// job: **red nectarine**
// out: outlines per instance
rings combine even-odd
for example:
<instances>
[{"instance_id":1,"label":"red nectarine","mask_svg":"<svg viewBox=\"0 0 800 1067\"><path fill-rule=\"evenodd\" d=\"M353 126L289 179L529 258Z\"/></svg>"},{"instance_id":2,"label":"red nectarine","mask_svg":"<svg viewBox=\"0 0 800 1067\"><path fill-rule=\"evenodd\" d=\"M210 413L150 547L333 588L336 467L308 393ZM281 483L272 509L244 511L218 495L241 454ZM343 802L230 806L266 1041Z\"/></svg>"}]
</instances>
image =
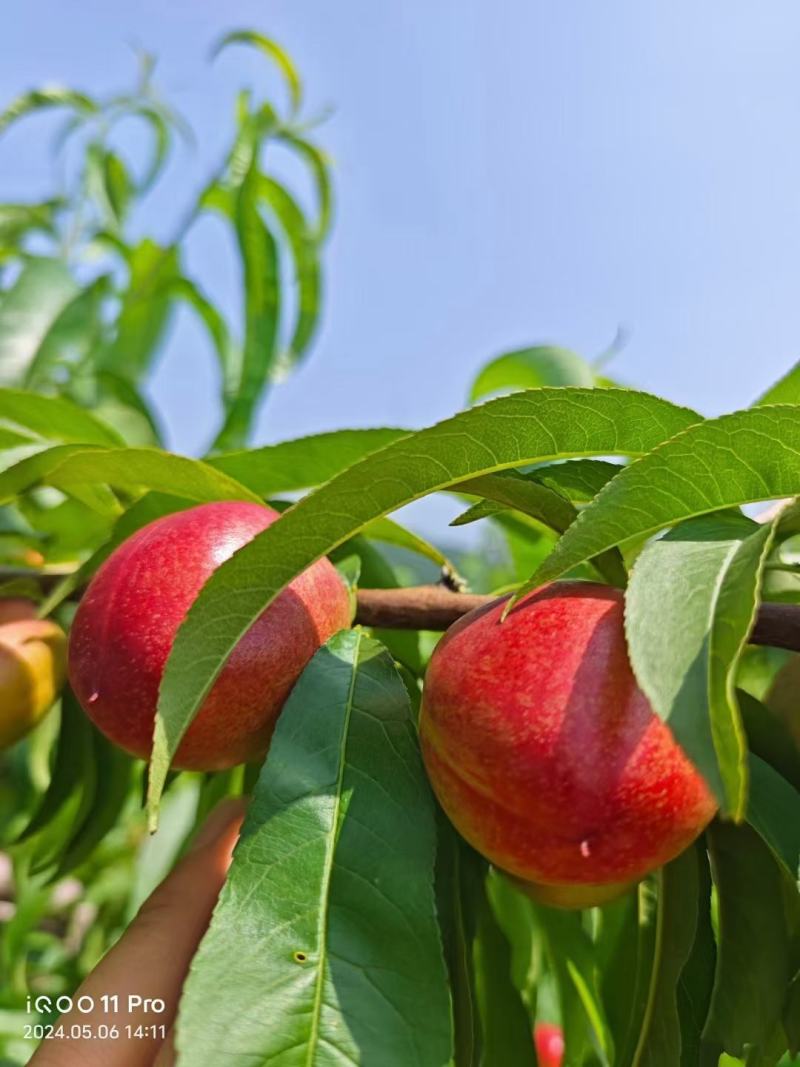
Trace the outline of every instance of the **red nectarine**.
<instances>
[{"instance_id":1,"label":"red nectarine","mask_svg":"<svg viewBox=\"0 0 800 1067\"><path fill-rule=\"evenodd\" d=\"M452 626L433 654L425 681L421 719L422 753L436 794L455 827L480 852L541 902L568 907L590 906L608 900L685 849L712 818L716 805L709 787L638 688L628 660L623 621L623 594L616 589L586 582L560 582L529 594L501 622L504 598L472 612Z\"/></svg>"},{"instance_id":2,"label":"red nectarine","mask_svg":"<svg viewBox=\"0 0 800 1067\"><path fill-rule=\"evenodd\" d=\"M226 560L279 517L273 509L247 502L221 502L202 505L153 521L122 544L101 567L82 598L70 636L69 675L77 697L92 720L113 741L136 756L146 757L150 754L160 680L177 631L206 580ZM350 622L349 592L328 559L322 559L307 569L286 588L239 641L177 749L175 767L213 771L263 756L280 709L303 668L322 643Z\"/></svg>"}]
</instances>

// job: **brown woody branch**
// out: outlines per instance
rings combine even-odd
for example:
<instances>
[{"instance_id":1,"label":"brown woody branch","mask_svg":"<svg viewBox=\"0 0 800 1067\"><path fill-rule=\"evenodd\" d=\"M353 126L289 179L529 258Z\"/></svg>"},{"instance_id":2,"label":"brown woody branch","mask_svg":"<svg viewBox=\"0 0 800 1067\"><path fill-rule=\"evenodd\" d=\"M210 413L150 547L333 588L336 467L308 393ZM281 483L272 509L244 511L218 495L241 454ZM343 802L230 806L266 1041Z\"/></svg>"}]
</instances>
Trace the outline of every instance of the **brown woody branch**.
<instances>
[{"instance_id":1,"label":"brown woody branch","mask_svg":"<svg viewBox=\"0 0 800 1067\"><path fill-rule=\"evenodd\" d=\"M491 596L451 592L443 586L426 586L392 589L359 589L356 621L365 625L391 629L403 629L444 630L464 614L491 601ZM772 646L800 652L800 606L768 603L761 605L750 641L755 644Z\"/></svg>"},{"instance_id":2,"label":"brown woody branch","mask_svg":"<svg viewBox=\"0 0 800 1067\"><path fill-rule=\"evenodd\" d=\"M359 589L357 596L356 622L363 625L387 629L443 631L468 612L493 600L493 596L454 592L441 585L425 585L414 587L383 589ZM800 605L766 603L760 607L756 623L750 638L751 643L776 647L800 652ZM0 580L23 577L35 579L47 592L65 575L64 571L44 573L5 569L0 572Z\"/></svg>"}]
</instances>

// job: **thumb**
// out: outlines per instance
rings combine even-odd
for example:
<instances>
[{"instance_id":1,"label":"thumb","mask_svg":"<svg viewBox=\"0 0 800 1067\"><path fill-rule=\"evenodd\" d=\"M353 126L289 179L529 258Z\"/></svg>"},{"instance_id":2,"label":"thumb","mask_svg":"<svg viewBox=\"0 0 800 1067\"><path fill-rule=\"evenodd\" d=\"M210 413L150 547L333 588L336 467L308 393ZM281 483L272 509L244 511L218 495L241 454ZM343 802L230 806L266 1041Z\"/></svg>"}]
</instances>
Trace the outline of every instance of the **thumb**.
<instances>
[{"instance_id":1,"label":"thumb","mask_svg":"<svg viewBox=\"0 0 800 1067\"><path fill-rule=\"evenodd\" d=\"M148 899L122 937L87 978L73 998L91 998L95 1006L89 1014L80 1013L74 1008L59 1021L68 1030L73 1022L96 1032L99 1025L117 1026L119 1037L102 1041L95 1036L77 1040L47 1041L30 1062L37 1067L146 1067L153 1059L174 1019L182 987L191 959L207 926L230 863L232 853L244 812L245 801L239 799L224 801L209 818L184 859ZM141 1027L142 1037L133 1036Z\"/></svg>"}]
</instances>

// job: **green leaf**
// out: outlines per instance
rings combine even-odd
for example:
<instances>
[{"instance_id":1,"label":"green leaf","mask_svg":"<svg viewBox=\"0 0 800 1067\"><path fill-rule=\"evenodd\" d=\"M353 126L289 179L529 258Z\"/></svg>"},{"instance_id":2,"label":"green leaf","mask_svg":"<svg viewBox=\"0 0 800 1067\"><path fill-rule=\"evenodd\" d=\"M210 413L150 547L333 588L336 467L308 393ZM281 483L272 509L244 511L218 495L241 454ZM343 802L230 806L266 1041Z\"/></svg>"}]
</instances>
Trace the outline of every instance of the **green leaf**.
<instances>
[{"instance_id":1,"label":"green leaf","mask_svg":"<svg viewBox=\"0 0 800 1067\"><path fill-rule=\"evenodd\" d=\"M787 373L772 386L754 403L753 407L777 404L800 404L800 362L794 365Z\"/></svg>"},{"instance_id":2,"label":"green leaf","mask_svg":"<svg viewBox=\"0 0 800 1067\"><path fill-rule=\"evenodd\" d=\"M216 451L240 446L248 438L259 402L267 385L277 356L281 308L280 269L278 244L262 218L259 206L260 175L255 156L247 174L236 193L234 205L234 218L243 270L244 312L245 323L243 352L239 380L226 412L225 421L213 445Z\"/></svg>"},{"instance_id":3,"label":"green leaf","mask_svg":"<svg viewBox=\"0 0 800 1067\"><path fill-rule=\"evenodd\" d=\"M481 398L503 391L519 390L550 386L570 386L591 387L595 385L595 375L588 363L576 354L566 349L552 346L536 346L513 351L502 355L484 366L472 384L469 395L469 402L473 403Z\"/></svg>"},{"instance_id":4,"label":"green leaf","mask_svg":"<svg viewBox=\"0 0 800 1067\"><path fill-rule=\"evenodd\" d=\"M436 864L436 890L437 912L449 978L452 1004L454 1043L453 1067L480 1067L481 1055L481 1033L472 952L476 928L476 917L474 909L468 908L464 884L469 878L473 864L482 861L456 832L438 807L436 811L437 841Z\"/></svg>"},{"instance_id":5,"label":"green leaf","mask_svg":"<svg viewBox=\"0 0 800 1067\"><path fill-rule=\"evenodd\" d=\"M481 859L478 871L473 871L472 886L465 886L464 892L471 894L464 903L474 911L474 940L472 948L476 1003L481 1026L481 1057L479 1063L485 1067L502 1064L506 1067L532 1067L536 1059L532 1048L531 1021L518 989L512 984L512 948L494 913L491 895L492 886L488 865Z\"/></svg>"},{"instance_id":6,"label":"green leaf","mask_svg":"<svg viewBox=\"0 0 800 1067\"><path fill-rule=\"evenodd\" d=\"M317 211L317 220L313 230L313 235L317 241L325 240L331 225L333 209L333 197L330 173L330 165L327 155L313 143L291 130L279 129L276 133L276 137L290 146L308 165L316 191Z\"/></svg>"},{"instance_id":7,"label":"green leaf","mask_svg":"<svg viewBox=\"0 0 800 1067\"><path fill-rule=\"evenodd\" d=\"M238 483L200 461L152 449L120 448L91 448L75 445L58 445L25 460L0 473L0 503L6 502L34 485L45 484L69 491L82 486L95 487L99 483L130 490L154 490L168 494L178 485L186 498L198 502L218 500L260 500L257 496Z\"/></svg>"},{"instance_id":8,"label":"green leaf","mask_svg":"<svg viewBox=\"0 0 800 1067\"><path fill-rule=\"evenodd\" d=\"M531 472L530 476L535 478L543 485L559 492L576 505L588 504L606 485L614 477L623 469L621 465L598 459L577 459L571 461L546 465Z\"/></svg>"},{"instance_id":9,"label":"green leaf","mask_svg":"<svg viewBox=\"0 0 800 1067\"><path fill-rule=\"evenodd\" d=\"M550 966L555 978L560 1003L568 1062L580 1063L587 1044L595 1050L600 1062L605 1065L614 1062L613 1041L596 979L596 963L594 946L583 927L581 914L531 904L536 924L543 939Z\"/></svg>"},{"instance_id":10,"label":"green leaf","mask_svg":"<svg viewBox=\"0 0 800 1067\"><path fill-rule=\"evenodd\" d=\"M93 403L93 410L118 430L126 444L134 446L158 446L161 442L161 430L155 415L137 387L132 381L109 370L99 370L95 379L96 398Z\"/></svg>"},{"instance_id":11,"label":"green leaf","mask_svg":"<svg viewBox=\"0 0 800 1067\"><path fill-rule=\"evenodd\" d=\"M784 868L788 877L794 881L800 880L800 793L776 771L758 757L750 755L751 790L746 820L758 833Z\"/></svg>"},{"instance_id":12,"label":"green leaf","mask_svg":"<svg viewBox=\"0 0 800 1067\"><path fill-rule=\"evenodd\" d=\"M133 186L121 157L101 144L89 144L86 154L84 180L89 194L98 208L102 226L109 229L112 233L118 233L126 215L133 191Z\"/></svg>"},{"instance_id":13,"label":"green leaf","mask_svg":"<svg viewBox=\"0 0 800 1067\"><path fill-rule=\"evenodd\" d=\"M452 995L455 1046L454 1067L492 1067L498 1063L512 1067L531 1067L535 1062L530 1015L523 1001L520 987L515 984L512 945L508 930L498 918L497 911L502 909L508 922L508 902L505 896L506 882L492 876L488 862L466 844L439 813L439 840L437 854L437 908L443 939ZM530 934L530 917L527 913L528 930Z\"/></svg>"},{"instance_id":14,"label":"green leaf","mask_svg":"<svg viewBox=\"0 0 800 1067\"><path fill-rule=\"evenodd\" d=\"M708 1015L714 983L716 960L716 945L711 914L712 883L704 839L701 838L693 847L697 860L698 879L697 922L693 946L690 954L680 974L677 990L677 1002L680 1021L680 1038L681 1046L680 1067L705 1067L707 1053L702 1042L702 1035Z\"/></svg>"},{"instance_id":15,"label":"green leaf","mask_svg":"<svg viewBox=\"0 0 800 1067\"><path fill-rule=\"evenodd\" d=\"M422 556L452 574L456 574L454 566L440 550L417 534L390 519L384 517L373 520L363 528L363 535L369 538L404 549Z\"/></svg>"},{"instance_id":16,"label":"green leaf","mask_svg":"<svg viewBox=\"0 0 800 1067\"><path fill-rule=\"evenodd\" d=\"M144 526L159 518L191 506L194 502L185 498L154 492L148 492L134 503L118 518L108 539L101 545L75 570L58 583L41 605L40 614L45 617L75 591L86 585L102 564L120 544Z\"/></svg>"},{"instance_id":17,"label":"green leaf","mask_svg":"<svg viewBox=\"0 0 800 1067\"><path fill-rule=\"evenodd\" d=\"M658 873L658 906L655 949L648 1000L636 1050L632 1062L634 1067L673 1067L681 1061L681 1031L677 995L678 983L693 947L697 925L698 887L698 859L696 850L688 849Z\"/></svg>"},{"instance_id":18,"label":"green leaf","mask_svg":"<svg viewBox=\"0 0 800 1067\"><path fill-rule=\"evenodd\" d=\"M622 469L619 465L600 460L572 460L565 462L549 464L525 473L513 472L540 485L545 489L558 494L575 505L583 505L592 500L608 481ZM484 500L471 508L449 524L453 526L463 525L497 514L511 506L495 501ZM568 514L561 509L558 513L561 524ZM562 532L565 528L546 521L547 525ZM577 512L571 511L570 523L576 516ZM551 509L542 509L547 513Z\"/></svg>"},{"instance_id":19,"label":"green leaf","mask_svg":"<svg viewBox=\"0 0 800 1067\"><path fill-rule=\"evenodd\" d=\"M272 378L278 380L289 372L302 358L307 351L317 331L321 308L321 269L318 243L308 227L303 213L290 193L279 183L268 177L262 177L259 190L262 198L268 205L279 222L291 251L295 272L297 291L297 308L295 325L285 351L280 353Z\"/></svg>"},{"instance_id":20,"label":"green leaf","mask_svg":"<svg viewBox=\"0 0 800 1067\"><path fill-rule=\"evenodd\" d=\"M330 559L339 566L345 557L355 555L360 563L358 583L360 588L397 588L402 584L398 578L395 569L373 543L360 534L344 542L338 549L331 553ZM417 676L423 672L423 663L420 652L420 636L417 631L409 630L372 628L370 633L387 648L397 662Z\"/></svg>"},{"instance_id":21,"label":"green leaf","mask_svg":"<svg viewBox=\"0 0 800 1067\"><path fill-rule=\"evenodd\" d=\"M456 486L462 492L479 494L507 507L520 511L547 527L558 532L564 532L576 518L578 513L573 504L560 492L543 484L533 475L527 475L514 471L505 471L471 479ZM619 553L613 549L593 561L600 573L612 584L624 587L627 580L627 573Z\"/></svg>"},{"instance_id":22,"label":"green leaf","mask_svg":"<svg viewBox=\"0 0 800 1067\"><path fill-rule=\"evenodd\" d=\"M216 57L222 50L233 44L243 44L251 46L262 52L270 61L276 65L285 80L290 96L293 111L298 111L302 100L302 85L299 73L288 54L274 41L262 34L249 30L239 30L227 33L215 46L212 53L212 57Z\"/></svg>"},{"instance_id":23,"label":"green leaf","mask_svg":"<svg viewBox=\"0 0 800 1067\"><path fill-rule=\"evenodd\" d=\"M67 689L63 693L61 703L61 720L52 775L47 791L35 813L15 844L28 854L31 870L35 873L56 867L67 849L74 832L89 812L95 796L96 771L93 728L71 691Z\"/></svg>"},{"instance_id":24,"label":"green leaf","mask_svg":"<svg viewBox=\"0 0 800 1067\"><path fill-rule=\"evenodd\" d=\"M406 691L385 649L356 631L338 634L314 657L292 693L277 726L211 926L193 962L181 1004L176 1043L184 1066L277 1061L286 1066L370 1062L386 1067L441 1067L450 1061L452 1039L446 975L436 919L433 885L435 838L433 802L421 762ZM220 982L237 1008L237 1027L218 1012ZM272 1009L263 1011L266 994Z\"/></svg>"},{"instance_id":25,"label":"green leaf","mask_svg":"<svg viewBox=\"0 0 800 1067\"><path fill-rule=\"evenodd\" d=\"M796 922L799 905L796 887L790 884L767 846L752 828L715 821L707 833L719 905L719 945L714 991L704 1037L733 1055L741 1056L746 1045L760 1045L768 1041L780 1019L792 975L791 908ZM793 909L789 889L795 897Z\"/></svg>"},{"instance_id":26,"label":"green leaf","mask_svg":"<svg viewBox=\"0 0 800 1067\"><path fill-rule=\"evenodd\" d=\"M55 878L60 878L71 872L90 857L116 823L126 803L133 780L135 764L131 758L117 746L108 742L98 730L92 728L94 774L95 780L91 804L85 812L83 820L73 826L68 844L58 862Z\"/></svg>"},{"instance_id":27,"label":"green leaf","mask_svg":"<svg viewBox=\"0 0 800 1067\"><path fill-rule=\"evenodd\" d=\"M796 1057L800 1052L800 971L797 972L790 986L783 1017L783 1023L787 1038L790 1053Z\"/></svg>"},{"instance_id":28,"label":"green leaf","mask_svg":"<svg viewBox=\"0 0 800 1067\"><path fill-rule=\"evenodd\" d=\"M353 465L299 502L216 571L193 606L177 636L162 682L150 777L150 815L153 820L162 783L176 746L236 643L281 589L308 565L337 547L371 521L427 494L477 476L524 464L584 453L638 455L698 416L654 397L625 390L537 390L499 399L392 443Z\"/></svg>"},{"instance_id":29,"label":"green leaf","mask_svg":"<svg viewBox=\"0 0 800 1067\"><path fill-rule=\"evenodd\" d=\"M54 236L57 216L64 206L63 200L53 199L39 203L0 203L0 245L14 245L31 232L41 232Z\"/></svg>"},{"instance_id":30,"label":"green leaf","mask_svg":"<svg viewBox=\"0 0 800 1067\"><path fill-rule=\"evenodd\" d=\"M207 463L238 481L262 497L266 497L313 487L320 485L369 454L375 452L394 441L410 434L411 430L395 428L377 428L373 429L346 429L312 435L252 450L236 451L210 457Z\"/></svg>"},{"instance_id":31,"label":"green leaf","mask_svg":"<svg viewBox=\"0 0 800 1067\"><path fill-rule=\"evenodd\" d=\"M39 395L28 391L0 387L0 419L29 431L46 440L112 446L121 445L121 440L115 431L91 413L63 398Z\"/></svg>"},{"instance_id":32,"label":"green leaf","mask_svg":"<svg viewBox=\"0 0 800 1067\"><path fill-rule=\"evenodd\" d=\"M172 140L171 129L176 126L187 141L192 142L191 131L178 114L172 111L160 101L150 101L137 96L122 96L115 100L119 117L138 117L149 127L152 137L152 151L149 163L143 176L136 184L136 190L140 195L146 193L154 184L164 168L169 152Z\"/></svg>"},{"instance_id":33,"label":"green leaf","mask_svg":"<svg viewBox=\"0 0 800 1067\"><path fill-rule=\"evenodd\" d=\"M84 115L96 114L99 106L88 95L60 86L49 86L23 93L10 103L0 115L0 134L14 122L37 111L57 107L66 107Z\"/></svg>"},{"instance_id":34,"label":"green leaf","mask_svg":"<svg viewBox=\"0 0 800 1067\"><path fill-rule=\"evenodd\" d=\"M674 735L711 786L724 808L738 820L744 817L747 800L747 747L735 690L737 665L756 615L763 562L771 546L775 524L758 524L737 513L725 513L687 521L646 547L636 561L626 596L626 632L631 663L638 682L658 715L668 723Z\"/></svg>"},{"instance_id":35,"label":"green leaf","mask_svg":"<svg viewBox=\"0 0 800 1067\"><path fill-rule=\"evenodd\" d=\"M739 689L736 693L745 728L750 751L761 760L772 767L800 792L800 750L785 722L777 713L746 691Z\"/></svg>"},{"instance_id":36,"label":"green leaf","mask_svg":"<svg viewBox=\"0 0 800 1067\"><path fill-rule=\"evenodd\" d=\"M53 378L53 372L69 364L92 357L95 350L100 348L104 326L102 315L104 304L110 291L110 278L104 275L98 278L66 303L51 324L29 362L23 382L26 388L44 391L49 388L58 388L61 380Z\"/></svg>"},{"instance_id":37,"label":"green leaf","mask_svg":"<svg viewBox=\"0 0 800 1067\"><path fill-rule=\"evenodd\" d=\"M4 293L0 302L0 384L15 385L23 382L36 358L40 348L52 327L66 307L79 291L78 285L63 262L42 258L33 258L28 261L11 289Z\"/></svg>"},{"instance_id":38,"label":"green leaf","mask_svg":"<svg viewBox=\"0 0 800 1067\"><path fill-rule=\"evenodd\" d=\"M583 512L533 578L519 593L554 579L602 551L641 539L688 518L762 500L790 497L800 493L800 409L786 405L758 408L696 423L621 471Z\"/></svg>"},{"instance_id":39,"label":"green leaf","mask_svg":"<svg viewBox=\"0 0 800 1067\"><path fill-rule=\"evenodd\" d=\"M207 330L217 357L223 381L223 400L226 405L233 400L241 372L241 352L231 336L224 317L211 301L204 295L196 283L186 277L177 277L169 284L175 296L184 300L196 311Z\"/></svg>"},{"instance_id":40,"label":"green leaf","mask_svg":"<svg viewBox=\"0 0 800 1067\"><path fill-rule=\"evenodd\" d=\"M101 367L134 383L139 381L151 367L165 333L171 308L170 284L179 272L179 253L175 247L163 247L148 238L129 250L128 259L129 278L115 326L115 338L101 359Z\"/></svg>"},{"instance_id":41,"label":"green leaf","mask_svg":"<svg viewBox=\"0 0 800 1067\"><path fill-rule=\"evenodd\" d=\"M651 882L645 881L629 894L597 911L598 927L595 938L597 966L600 991L615 1052L614 1067L629 1067L637 1041L650 983L650 968L655 942L655 902Z\"/></svg>"}]
</instances>

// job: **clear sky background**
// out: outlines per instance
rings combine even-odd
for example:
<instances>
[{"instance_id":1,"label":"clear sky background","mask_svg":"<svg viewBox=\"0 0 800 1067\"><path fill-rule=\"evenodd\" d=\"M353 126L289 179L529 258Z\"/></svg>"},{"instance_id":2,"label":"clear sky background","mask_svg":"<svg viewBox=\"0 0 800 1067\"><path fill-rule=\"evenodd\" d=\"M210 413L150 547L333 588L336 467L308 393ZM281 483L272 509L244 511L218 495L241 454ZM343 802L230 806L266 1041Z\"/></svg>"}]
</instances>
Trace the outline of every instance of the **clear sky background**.
<instances>
[{"instance_id":1,"label":"clear sky background","mask_svg":"<svg viewBox=\"0 0 800 1067\"><path fill-rule=\"evenodd\" d=\"M800 12L797 0L671 0L666 4L630 0L339 0L136 0L37 0L9 6L0 41L0 98L47 80L111 92L133 74L132 42L159 54L159 82L197 130L199 144L174 158L164 191L141 222L144 228L166 238L188 178L198 188L225 145L236 88L247 83L270 89L263 61L239 48L208 66L208 47L225 29L255 27L283 42L303 71L311 112L331 103L336 112L318 136L335 160L338 208L329 254L325 325L306 368L276 390L259 418L258 442L348 425L424 425L462 408L469 382L484 360L508 348L548 340L593 356L606 347L621 322L632 331L628 346L612 365L614 376L712 414L746 404L800 356ZM203 334L181 315L151 389L178 450L195 452L208 440L215 370ZM0 199L23 197L47 190L46 119L36 119L0 139ZM237 286L235 260L203 229L192 244L192 263L209 286L231 305Z\"/></svg>"}]
</instances>

